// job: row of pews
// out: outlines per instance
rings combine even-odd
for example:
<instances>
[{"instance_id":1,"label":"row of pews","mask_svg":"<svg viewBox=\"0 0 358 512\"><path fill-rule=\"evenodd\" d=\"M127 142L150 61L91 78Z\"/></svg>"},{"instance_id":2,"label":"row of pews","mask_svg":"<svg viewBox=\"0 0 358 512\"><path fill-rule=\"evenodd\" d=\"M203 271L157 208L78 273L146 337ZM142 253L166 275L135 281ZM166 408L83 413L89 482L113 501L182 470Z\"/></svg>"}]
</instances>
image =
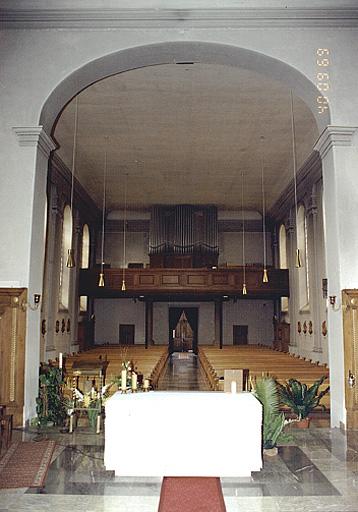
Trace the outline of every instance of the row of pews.
<instances>
[{"instance_id":1,"label":"row of pews","mask_svg":"<svg viewBox=\"0 0 358 512\"><path fill-rule=\"evenodd\" d=\"M71 378L73 374L73 367L77 367L79 362L84 364L88 363L92 364L106 362L106 375L105 382L108 384L121 374L122 362L124 360L133 362L137 372L142 373L144 378L149 379L153 388L157 387L158 380L166 363L168 356L168 349L164 346L152 346L147 349L142 345L119 346L102 345L86 351L77 353L67 357L65 367L67 377Z\"/></svg>"},{"instance_id":2,"label":"row of pews","mask_svg":"<svg viewBox=\"0 0 358 512\"><path fill-rule=\"evenodd\" d=\"M223 390L223 378L225 369L248 369L251 379L265 375L270 375L283 384L290 378L294 378L308 385L312 385L316 380L322 376L326 376L325 386L329 384L329 370L326 365L320 365L286 352L282 352L263 345L244 345L240 346L226 346L221 349L214 346L200 346L198 354L200 362L205 372L210 385L213 390ZM329 394L327 394L321 402L329 409Z\"/></svg>"}]
</instances>

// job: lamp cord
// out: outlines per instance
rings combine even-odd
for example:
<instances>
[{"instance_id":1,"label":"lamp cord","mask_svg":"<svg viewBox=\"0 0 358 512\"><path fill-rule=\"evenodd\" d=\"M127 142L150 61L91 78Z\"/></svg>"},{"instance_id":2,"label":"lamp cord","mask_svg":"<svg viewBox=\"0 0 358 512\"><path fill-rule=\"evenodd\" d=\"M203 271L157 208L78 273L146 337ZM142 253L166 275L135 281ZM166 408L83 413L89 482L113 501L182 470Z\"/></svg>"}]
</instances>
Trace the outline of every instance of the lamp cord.
<instances>
[{"instance_id":1,"label":"lamp cord","mask_svg":"<svg viewBox=\"0 0 358 512\"><path fill-rule=\"evenodd\" d=\"M298 218L297 195L297 171L296 152L296 148L295 125L294 112L293 97L292 90L290 90L291 106L291 123L292 143L293 165L294 187L295 214L296 230L296 248L298 249Z\"/></svg>"},{"instance_id":2,"label":"lamp cord","mask_svg":"<svg viewBox=\"0 0 358 512\"><path fill-rule=\"evenodd\" d=\"M127 213L127 182L128 174L127 172L125 176L124 191L124 216L123 237L123 281L125 284L125 271L126 251L126 233Z\"/></svg>"},{"instance_id":3,"label":"lamp cord","mask_svg":"<svg viewBox=\"0 0 358 512\"><path fill-rule=\"evenodd\" d=\"M261 139L262 143L261 160L261 176L262 198L262 218L263 240L263 251L264 269L266 269L267 260L266 239L266 204L265 197L264 174L264 169L263 146L264 138L262 135Z\"/></svg>"},{"instance_id":4,"label":"lamp cord","mask_svg":"<svg viewBox=\"0 0 358 512\"><path fill-rule=\"evenodd\" d=\"M73 210L74 185L75 164L76 162L77 136L78 122L78 96L76 96L75 101L75 115L74 124L73 141L72 162L71 185L70 207L71 211L72 229L72 233L73 231L73 217L74 219ZM72 247L72 238L71 240L71 249Z\"/></svg>"},{"instance_id":5,"label":"lamp cord","mask_svg":"<svg viewBox=\"0 0 358 512\"><path fill-rule=\"evenodd\" d=\"M244 174L242 171L242 191L241 196L242 216L242 248L243 268L243 276L244 284L246 284L246 270L245 249L245 224L244 203Z\"/></svg>"},{"instance_id":6,"label":"lamp cord","mask_svg":"<svg viewBox=\"0 0 358 512\"><path fill-rule=\"evenodd\" d=\"M101 251L101 271L103 274L104 258L104 244L105 222L105 218L106 196L106 184L107 162L107 141L106 139L106 143L104 159L103 183L103 192L102 213L102 230Z\"/></svg>"}]
</instances>

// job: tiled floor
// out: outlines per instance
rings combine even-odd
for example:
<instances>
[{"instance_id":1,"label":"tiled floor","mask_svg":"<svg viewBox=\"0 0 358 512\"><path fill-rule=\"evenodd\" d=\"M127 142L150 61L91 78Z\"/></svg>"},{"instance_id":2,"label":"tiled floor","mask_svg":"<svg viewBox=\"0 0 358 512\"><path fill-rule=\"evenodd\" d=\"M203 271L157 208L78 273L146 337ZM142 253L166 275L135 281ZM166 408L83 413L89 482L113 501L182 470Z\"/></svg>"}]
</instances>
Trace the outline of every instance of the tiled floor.
<instances>
[{"instance_id":1,"label":"tiled floor","mask_svg":"<svg viewBox=\"0 0 358 512\"><path fill-rule=\"evenodd\" d=\"M306 431L295 430L293 445L280 447L278 456L265 458L263 471L252 473L251 478L221 478L227 512L312 512L316 511L333 512L358 512L358 436L353 434L348 437L336 429L313 427ZM0 511L24 512L29 510L59 512L79 511L94 512L157 512L161 483L161 478L119 478L103 467L104 439L103 434L96 435L87 429L78 429L72 434L61 434L56 428L42 433L15 431L15 437L26 439L56 438L60 446L57 457L50 467L44 492L40 494L30 490L0 491ZM195 375L195 358L183 359L176 356L168 367L161 386L167 384L170 389L188 389L187 381L198 389L205 389L205 381L200 374Z\"/></svg>"}]
</instances>

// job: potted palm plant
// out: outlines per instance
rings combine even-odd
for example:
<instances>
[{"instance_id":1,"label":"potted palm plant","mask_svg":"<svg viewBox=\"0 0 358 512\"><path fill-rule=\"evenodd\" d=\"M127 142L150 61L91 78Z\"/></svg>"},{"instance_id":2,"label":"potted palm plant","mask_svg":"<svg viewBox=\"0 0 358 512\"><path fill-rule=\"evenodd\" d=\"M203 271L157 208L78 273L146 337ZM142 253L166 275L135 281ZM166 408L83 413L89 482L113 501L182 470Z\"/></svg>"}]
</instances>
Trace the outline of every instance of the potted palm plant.
<instances>
[{"instance_id":1,"label":"potted palm plant","mask_svg":"<svg viewBox=\"0 0 358 512\"><path fill-rule=\"evenodd\" d=\"M283 433L283 428L287 422L283 413L279 411L280 402L280 398L275 380L271 377L262 377L258 379L257 378L254 387L253 392L256 397L261 403L263 407L263 423L262 434L263 450L266 455L276 455L278 451L276 443L289 440L289 436Z\"/></svg>"},{"instance_id":2,"label":"potted palm plant","mask_svg":"<svg viewBox=\"0 0 358 512\"><path fill-rule=\"evenodd\" d=\"M329 385L324 390L320 391L318 390L326 378L324 375L321 378L315 381L313 385L309 387L295 379L289 379L284 386L283 384L277 383L280 399L283 404L288 406L297 417L296 425L300 428L307 428L310 422L309 413L314 409L319 406L325 409L324 405L320 403L321 399L329 392Z\"/></svg>"}]
</instances>

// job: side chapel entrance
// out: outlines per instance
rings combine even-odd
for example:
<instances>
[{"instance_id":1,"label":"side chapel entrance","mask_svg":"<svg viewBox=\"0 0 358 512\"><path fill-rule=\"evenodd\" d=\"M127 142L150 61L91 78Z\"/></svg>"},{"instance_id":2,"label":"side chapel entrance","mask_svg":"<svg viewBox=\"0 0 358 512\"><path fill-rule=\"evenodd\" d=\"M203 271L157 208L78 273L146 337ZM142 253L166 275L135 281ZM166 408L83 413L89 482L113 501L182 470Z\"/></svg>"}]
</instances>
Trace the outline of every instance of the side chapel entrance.
<instances>
[{"instance_id":1,"label":"side chapel entrance","mask_svg":"<svg viewBox=\"0 0 358 512\"><path fill-rule=\"evenodd\" d=\"M198 336L198 308L192 307L171 307L169 310L169 353L178 352L185 352L192 351L197 354Z\"/></svg>"}]
</instances>

